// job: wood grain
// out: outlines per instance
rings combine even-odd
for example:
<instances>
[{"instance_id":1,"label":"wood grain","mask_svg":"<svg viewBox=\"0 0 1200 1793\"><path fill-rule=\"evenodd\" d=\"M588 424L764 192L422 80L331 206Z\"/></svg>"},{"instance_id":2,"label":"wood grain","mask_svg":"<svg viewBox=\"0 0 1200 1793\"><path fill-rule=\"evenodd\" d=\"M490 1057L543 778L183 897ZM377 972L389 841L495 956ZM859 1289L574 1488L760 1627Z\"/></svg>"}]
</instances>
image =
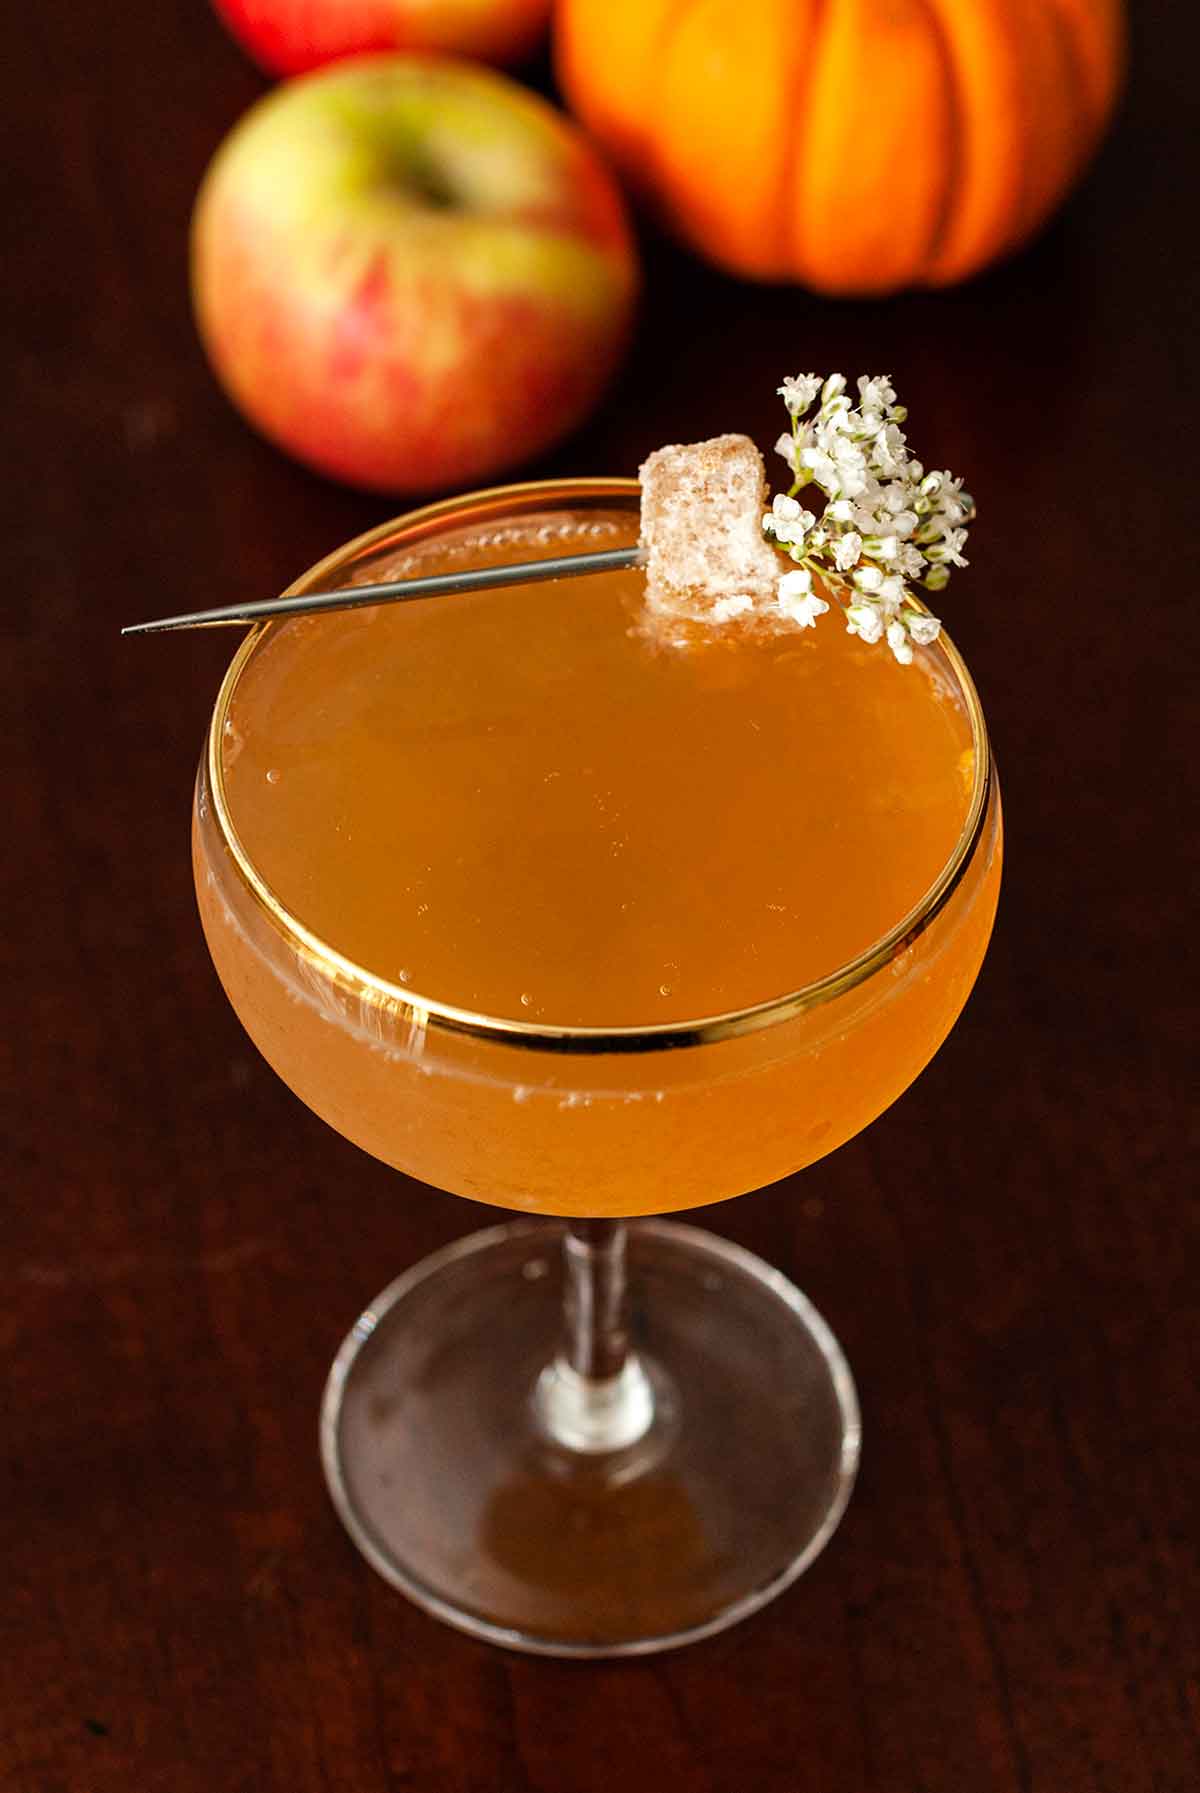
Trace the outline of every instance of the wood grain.
<instances>
[{"instance_id":1,"label":"wood grain","mask_svg":"<svg viewBox=\"0 0 1200 1793\"><path fill-rule=\"evenodd\" d=\"M395 1177L322 1128L257 1060L220 994L194 916L186 848L190 778L228 642L218 635L122 643L119 623L272 591L389 507L311 478L245 430L209 379L187 315L185 226L206 158L263 85L203 7L34 8L7 41L3 115L6 647L2 731L7 850L3 858L4 1423L0 1438L0 1786L24 1793L601 1793L672 1785L716 1793L1190 1793L1197 1784L1195 1005L1189 975L1197 853L1187 803L1194 760L1198 258L1182 217L1200 31L1187 9L1140 5L1131 94L1094 175L1034 250L960 292L843 306L721 279L648 235L648 300L633 360L593 424L536 471L630 472L653 445L736 428L773 439L777 379L799 366L890 370L942 464L969 470L981 508L972 571L952 590L953 628L982 685L1005 781L1011 847L1000 924L977 992L954 1036L916 1088L868 1133L802 1178L709 1213L708 1220L794 1274L837 1328L865 1403L866 1465L846 1523L810 1575L753 1622L675 1657L628 1665L563 1665L511 1657L456 1636L403 1602L358 1559L328 1505L315 1454L316 1407L327 1362L361 1303L402 1267L476 1222L468 1205ZM1130 565L1124 543L1134 527L1156 559Z\"/></svg>"}]
</instances>

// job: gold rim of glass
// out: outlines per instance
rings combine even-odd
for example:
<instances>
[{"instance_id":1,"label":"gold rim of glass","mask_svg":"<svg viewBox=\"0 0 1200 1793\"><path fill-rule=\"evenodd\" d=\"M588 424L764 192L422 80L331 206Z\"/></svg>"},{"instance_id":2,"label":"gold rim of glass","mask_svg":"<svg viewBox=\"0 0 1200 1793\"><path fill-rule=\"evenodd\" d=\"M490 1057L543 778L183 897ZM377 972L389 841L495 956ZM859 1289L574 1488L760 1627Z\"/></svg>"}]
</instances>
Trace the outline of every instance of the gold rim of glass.
<instances>
[{"instance_id":1,"label":"gold rim of glass","mask_svg":"<svg viewBox=\"0 0 1200 1793\"><path fill-rule=\"evenodd\" d=\"M717 1043L778 1025L849 992L904 953L940 913L962 881L981 839L995 774L980 700L962 657L944 632L938 642L957 680L969 715L975 764L971 799L959 838L936 880L913 908L881 938L843 966L795 990L743 1008L690 1020L617 1026L557 1026L476 1012L415 992L367 970L338 951L295 916L258 871L239 836L229 809L220 750L225 719L240 675L264 635L283 624L271 620L254 626L234 655L218 694L208 732L206 760L213 819L244 888L300 955L334 985L356 997L385 1005L410 1026L468 1036L528 1050L598 1054L659 1051ZM286 596L329 588L329 580L393 541L397 547L430 538L441 524L553 508L567 501L575 506L633 499L640 490L637 480L622 478L566 478L507 485L435 502L381 524L340 547L287 587Z\"/></svg>"}]
</instances>

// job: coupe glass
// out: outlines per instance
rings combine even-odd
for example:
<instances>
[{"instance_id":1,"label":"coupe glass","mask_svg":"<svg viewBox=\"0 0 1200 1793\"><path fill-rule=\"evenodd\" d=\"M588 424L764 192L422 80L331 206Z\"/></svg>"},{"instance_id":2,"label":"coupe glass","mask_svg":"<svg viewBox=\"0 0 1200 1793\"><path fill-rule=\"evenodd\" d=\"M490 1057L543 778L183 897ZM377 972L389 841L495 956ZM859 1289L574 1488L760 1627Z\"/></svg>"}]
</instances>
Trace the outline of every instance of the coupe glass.
<instances>
[{"instance_id":1,"label":"coupe glass","mask_svg":"<svg viewBox=\"0 0 1200 1793\"><path fill-rule=\"evenodd\" d=\"M828 1326L793 1284L748 1251L662 1214L723 1199L780 1179L843 1143L895 1099L936 1051L966 999L985 951L998 893L1001 824L998 794L979 702L963 662L944 636L932 653L972 732L973 786L961 836L923 899L870 948L817 982L738 1012L643 1026L561 1028L466 1011L373 975L289 912L237 836L225 786L233 694L281 624L258 626L238 650L217 699L196 789L193 850L199 906L217 972L248 1033L281 1077L319 1116L370 1153L427 1182L522 1212L522 1218L477 1233L405 1270L356 1319L329 1373L319 1429L323 1464L335 1505L355 1544L378 1572L428 1611L472 1634L520 1650L575 1658L663 1651L720 1630L763 1606L809 1566L838 1525L856 1473L861 1429L852 1375ZM627 480L571 480L515 486L432 505L368 533L320 563L289 589L299 592L393 577L409 555L468 527L521 534L522 519L603 516L604 546L637 539L638 486Z\"/></svg>"}]
</instances>

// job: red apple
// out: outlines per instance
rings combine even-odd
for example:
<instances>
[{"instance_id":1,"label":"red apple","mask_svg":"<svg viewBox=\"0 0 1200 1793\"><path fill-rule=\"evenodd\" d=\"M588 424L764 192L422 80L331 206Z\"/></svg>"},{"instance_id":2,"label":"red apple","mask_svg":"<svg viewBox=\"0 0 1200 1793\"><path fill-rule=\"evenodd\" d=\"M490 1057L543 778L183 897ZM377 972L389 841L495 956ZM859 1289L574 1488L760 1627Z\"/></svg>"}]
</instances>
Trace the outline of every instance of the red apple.
<instances>
[{"instance_id":1,"label":"red apple","mask_svg":"<svg viewBox=\"0 0 1200 1793\"><path fill-rule=\"evenodd\" d=\"M551 0L213 0L216 9L237 39L262 66L277 74L296 74L341 57L377 50L444 51L506 64L531 53L545 30Z\"/></svg>"},{"instance_id":2,"label":"red apple","mask_svg":"<svg viewBox=\"0 0 1200 1793\"><path fill-rule=\"evenodd\" d=\"M467 63L392 54L340 63L277 88L247 114L220 148L203 181L192 220L192 286L198 326L214 369L235 403L263 432L307 464L350 483L397 494L463 485L534 456L577 424L599 396L627 340L637 285L637 264L623 204L612 178L582 134L547 103L497 73Z\"/></svg>"}]
</instances>

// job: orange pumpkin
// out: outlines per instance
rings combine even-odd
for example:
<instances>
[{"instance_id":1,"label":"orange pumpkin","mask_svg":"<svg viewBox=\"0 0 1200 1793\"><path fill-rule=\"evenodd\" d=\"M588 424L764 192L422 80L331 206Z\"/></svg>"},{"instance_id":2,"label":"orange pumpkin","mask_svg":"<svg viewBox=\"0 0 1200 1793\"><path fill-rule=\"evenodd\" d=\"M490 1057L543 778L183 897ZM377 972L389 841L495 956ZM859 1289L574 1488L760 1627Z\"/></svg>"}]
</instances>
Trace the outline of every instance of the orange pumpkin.
<instances>
[{"instance_id":1,"label":"orange pumpkin","mask_svg":"<svg viewBox=\"0 0 1200 1793\"><path fill-rule=\"evenodd\" d=\"M1124 23L1122 0L558 0L557 55L561 86L580 117L686 241L729 271L762 279L791 279L829 293L864 294L959 281L1021 244L1046 220L1087 164L1112 111L1123 65Z\"/></svg>"}]
</instances>

